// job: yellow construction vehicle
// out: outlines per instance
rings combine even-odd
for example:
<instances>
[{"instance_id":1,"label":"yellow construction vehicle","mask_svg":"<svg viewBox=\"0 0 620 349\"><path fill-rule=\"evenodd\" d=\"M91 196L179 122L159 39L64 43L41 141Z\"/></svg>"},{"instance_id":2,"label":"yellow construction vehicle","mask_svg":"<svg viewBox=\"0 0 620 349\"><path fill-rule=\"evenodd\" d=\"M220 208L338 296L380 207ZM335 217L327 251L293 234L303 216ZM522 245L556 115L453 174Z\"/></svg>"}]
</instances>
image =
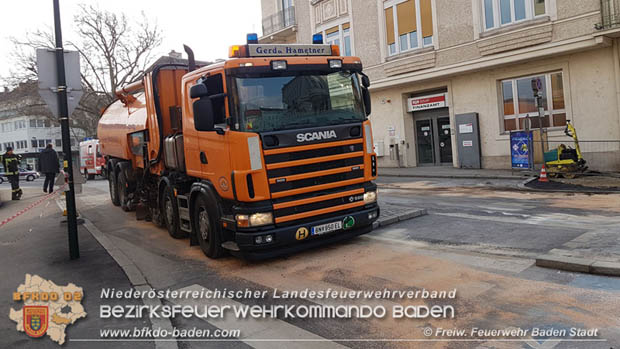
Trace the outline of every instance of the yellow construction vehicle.
<instances>
[{"instance_id":1,"label":"yellow construction vehicle","mask_svg":"<svg viewBox=\"0 0 620 349\"><path fill-rule=\"evenodd\" d=\"M552 177L557 177L562 176L568 178L573 178L581 174L587 170L586 161L582 156L576 131L568 119L564 133L568 136L574 139L575 148L561 144L555 149L544 153L544 158L548 173Z\"/></svg>"}]
</instances>

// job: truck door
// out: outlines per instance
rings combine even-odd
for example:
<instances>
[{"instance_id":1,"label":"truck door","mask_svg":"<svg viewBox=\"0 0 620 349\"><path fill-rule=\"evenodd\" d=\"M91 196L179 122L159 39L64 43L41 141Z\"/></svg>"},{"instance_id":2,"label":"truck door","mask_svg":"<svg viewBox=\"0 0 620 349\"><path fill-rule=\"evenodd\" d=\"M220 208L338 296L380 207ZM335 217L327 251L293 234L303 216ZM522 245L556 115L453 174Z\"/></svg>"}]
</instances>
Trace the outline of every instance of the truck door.
<instances>
[{"instance_id":1,"label":"truck door","mask_svg":"<svg viewBox=\"0 0 620 349\"><path fill-rule=\"evenodd\" d=\"M220 186L217 184L223 176L226 181L230 181L231 169L229 155L229 148L227 140L227 135L220 135L213 131L207 132L198 132L199 144L199 158L201 165L202 172L209 177L218 190ZM221 97L212 98L216 127L226 129L226 98L221 95L225 92L223 74L221 73L211 74L206 80L206 83L209 96L220 95Z\"/></svg>"}]
</instances>

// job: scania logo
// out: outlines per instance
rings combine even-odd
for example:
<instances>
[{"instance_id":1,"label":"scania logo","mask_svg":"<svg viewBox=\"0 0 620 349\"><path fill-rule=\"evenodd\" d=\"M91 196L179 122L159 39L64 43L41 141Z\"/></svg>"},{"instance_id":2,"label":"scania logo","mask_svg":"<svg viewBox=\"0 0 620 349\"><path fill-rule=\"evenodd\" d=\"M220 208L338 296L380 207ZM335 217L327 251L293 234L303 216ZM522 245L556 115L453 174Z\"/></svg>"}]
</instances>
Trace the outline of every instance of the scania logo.
<instances>
[{"instance_id":1,"label":"scania logo","mask_svg":"<svg viewBox=\"0 0 620 349\"><path fill-rule=\"evenodd\" d=\"M337 138L336 132L333 130L328 130L328 131L301 133L300 133L296 135L297 141L298 142L304 142L321 140L326 139Z\"/></svg>"}]
</instances>

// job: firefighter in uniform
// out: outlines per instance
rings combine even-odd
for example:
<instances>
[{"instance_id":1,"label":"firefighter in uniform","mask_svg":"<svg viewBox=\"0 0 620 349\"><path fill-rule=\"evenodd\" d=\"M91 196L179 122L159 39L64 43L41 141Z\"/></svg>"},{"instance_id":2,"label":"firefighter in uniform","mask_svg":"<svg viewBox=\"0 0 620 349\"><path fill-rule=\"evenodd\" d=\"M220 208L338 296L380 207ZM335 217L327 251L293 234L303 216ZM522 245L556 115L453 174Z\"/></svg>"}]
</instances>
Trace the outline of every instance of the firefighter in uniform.
<instances>
[{"instance_id":1,"label":"firefighter in uniform","mask_svg":"<svg viewBox=\"0 0 620 349\"><path fill-rule=\"evenodd\" d=\"M12 194L12 200L19 200L22 195L22 190L19 186L19 164L21 156L13 153L12 147L7 147L6 152L2 157L1 161L5 170L5 174L11 184Z\"/></svg>"}]
</instances>

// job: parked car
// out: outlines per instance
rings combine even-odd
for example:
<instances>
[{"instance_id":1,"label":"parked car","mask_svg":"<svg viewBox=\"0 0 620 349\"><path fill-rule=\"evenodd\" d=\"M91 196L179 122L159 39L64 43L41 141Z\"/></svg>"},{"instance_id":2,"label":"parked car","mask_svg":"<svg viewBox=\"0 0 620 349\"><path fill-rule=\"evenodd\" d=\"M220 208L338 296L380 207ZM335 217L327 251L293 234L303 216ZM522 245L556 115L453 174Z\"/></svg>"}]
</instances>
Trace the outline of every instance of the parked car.
<instances>
[{"instance_id":1,"label":"parked car","mask_svg":"<svg viewBox=\"0 0 620 349\"><path fill-rule=\"evenodd\" d=\"M33 181L41 177L40 173L34 170L29 170L25 168L20 168L19 173L20 180ZM8 179L5 174L5 172L0 172L0 183L1 185L4 181L8 181Z\"/></svg>"}]
</instances>

